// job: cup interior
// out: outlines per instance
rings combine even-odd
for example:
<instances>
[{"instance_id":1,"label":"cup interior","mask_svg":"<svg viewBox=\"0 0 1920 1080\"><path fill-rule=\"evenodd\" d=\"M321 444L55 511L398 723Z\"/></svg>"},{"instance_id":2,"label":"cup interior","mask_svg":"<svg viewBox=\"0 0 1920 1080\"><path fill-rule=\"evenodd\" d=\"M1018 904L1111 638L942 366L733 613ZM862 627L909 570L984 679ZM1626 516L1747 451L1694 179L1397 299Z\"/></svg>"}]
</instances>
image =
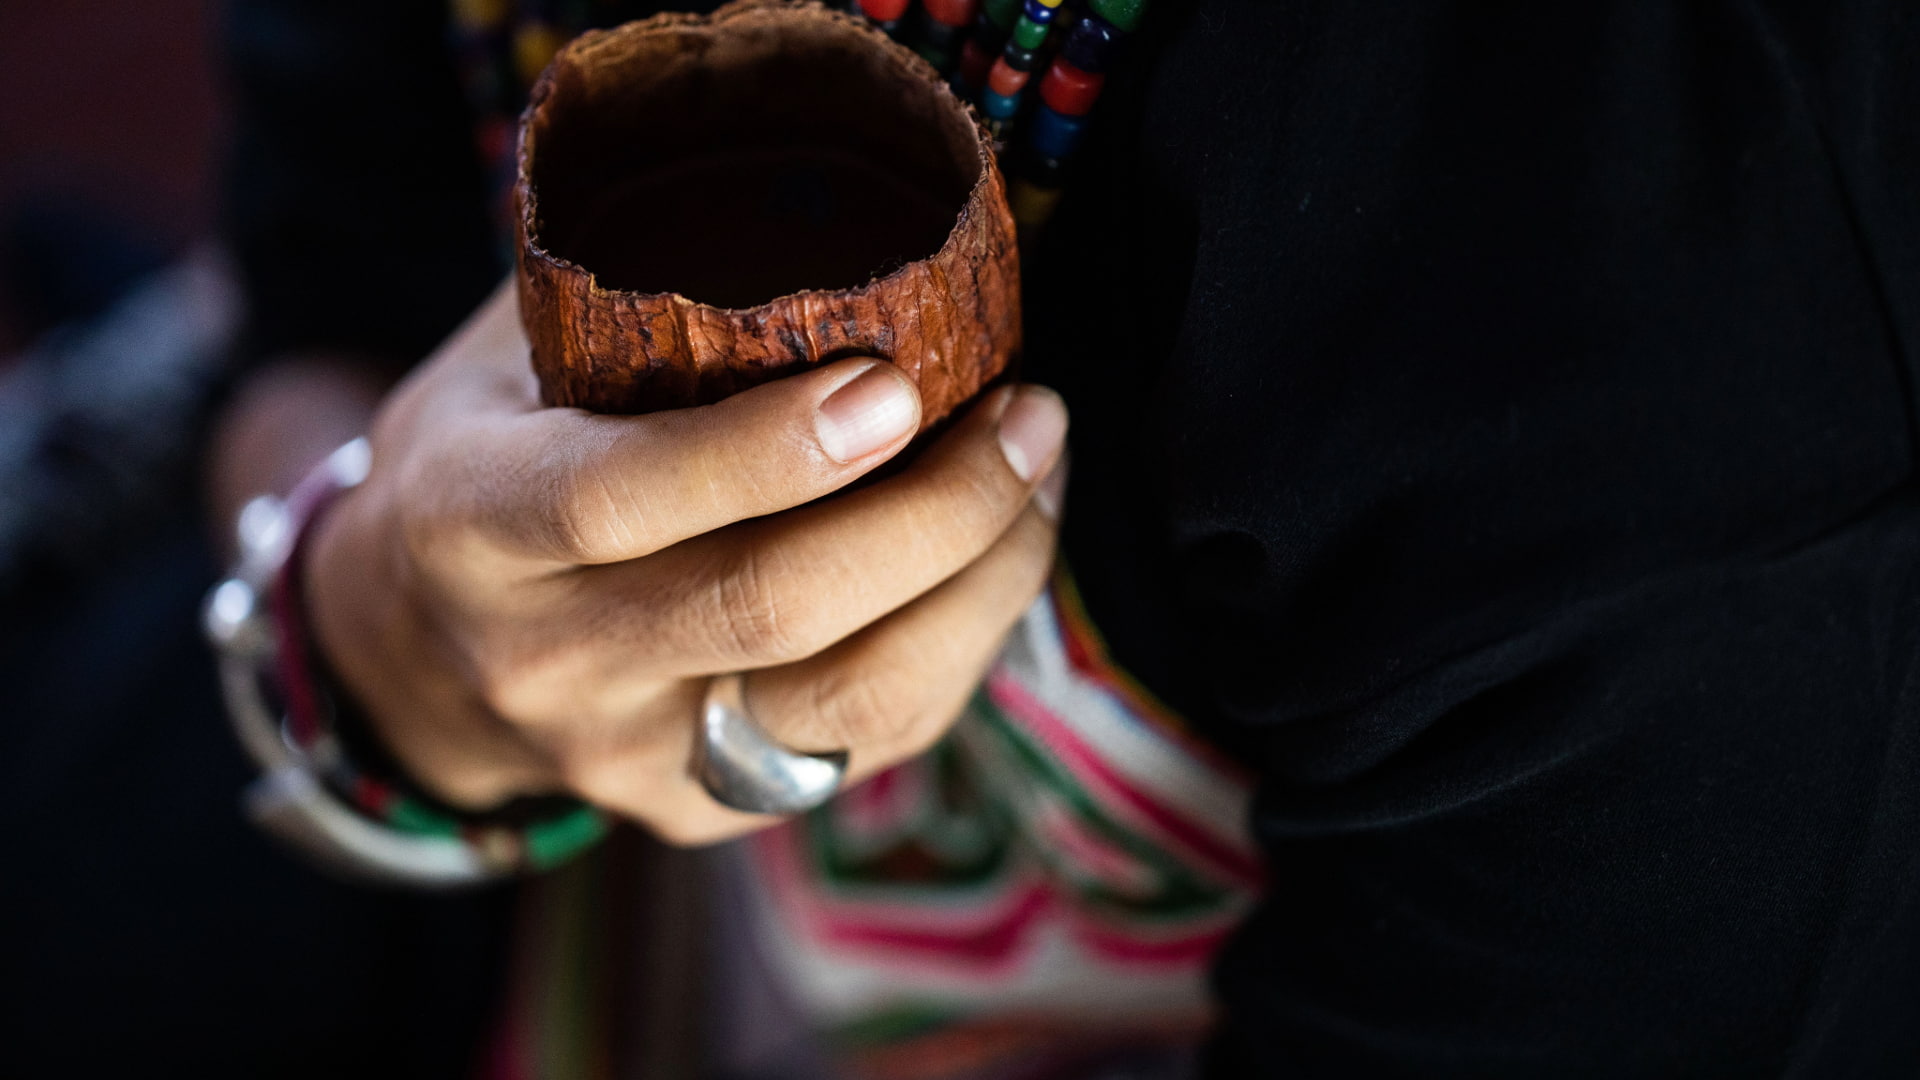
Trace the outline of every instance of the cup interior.
<instances>
[{"instance_id":1,"label":"cup interior","mask_svg":"<svg viewBox=\"0 0 1920 1080\"><path fill-rule=\"evenodd\" d=\"M768 6L711 23L694 20L628 27L576 43L558 59L528 121L532 243L592 273L600 288L645 293L675 293L717 307L747 309L800 290L848 290L940 251L984 168L978 133L965 108L909 56L850 20L819 9Z\"/></svg>"}]
</instances>

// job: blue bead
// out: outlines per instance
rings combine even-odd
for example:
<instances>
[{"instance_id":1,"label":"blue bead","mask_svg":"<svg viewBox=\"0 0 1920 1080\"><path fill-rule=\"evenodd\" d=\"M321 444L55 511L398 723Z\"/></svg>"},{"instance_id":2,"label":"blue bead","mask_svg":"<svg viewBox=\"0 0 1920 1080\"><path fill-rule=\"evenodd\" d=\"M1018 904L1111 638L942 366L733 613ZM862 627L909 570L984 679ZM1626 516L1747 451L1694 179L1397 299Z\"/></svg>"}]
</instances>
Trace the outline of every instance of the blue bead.
<instances>
[{"instance_id":1,"label":"blue bead","mask_svg":"<svg viewBox=\"0 0 1920 1080\"><path fill-rule=\"evenodd\" d=\"M1100 73L1105 70L1112 57L1116 44L1122 35L1117 29L1097 16L1089 15L1074 26L1063 47L1062 54L1073 67L1091 73Z\"/></svg>"},{"instance_id":2,"label":"blue bead","mask_svg":"<svg viewBox=\"0 0 1920 1080\"><path fill-rule=\"evenodd\" d=\"M1045 25L1053 21L1058 8L1045 6L1037 0L1025 0L1023 7L1023 14L1037 24Z\"/></svg>"},{"instance_id":3,"label":"blue bead","mask_svg":"<svg viewBox=\"0 0 1920 1080\"><path fill-rule=\"evenodd\" d=\"M1086 125L1084 118L1065 116L1044 105L1039 105L1032 114L1030 140L1033 150L1043 158L1064 158L1069 155L1083 133Z\"/></svg>"},{"instance_id":4,"label":"blue bead","mask_svg":"<svg viewBox=\"0 0 1920 1080\"><path fill-rule=\"evenodd\" d=\"M990 90L982 90L980 103L982 111L988 118L1004 120L1012 118L1018 110L1019 98L996 93Z\"/></svg>"}]
</instances>

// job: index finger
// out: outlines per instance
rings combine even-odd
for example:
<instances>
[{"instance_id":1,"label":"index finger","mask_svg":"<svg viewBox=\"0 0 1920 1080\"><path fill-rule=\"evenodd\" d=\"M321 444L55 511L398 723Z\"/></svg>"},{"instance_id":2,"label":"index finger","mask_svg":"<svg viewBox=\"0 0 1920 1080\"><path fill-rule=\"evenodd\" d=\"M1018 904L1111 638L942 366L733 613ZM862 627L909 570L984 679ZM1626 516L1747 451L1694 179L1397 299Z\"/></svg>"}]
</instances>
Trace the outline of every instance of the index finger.
<instances>
[{"instance_id":1,"label":"index finger","mask_svg":"<svg viewBox=\"0 0 1920 1080\"><path fill-rule=\"evenodd\" d=\"M500 546L520 555L566 564L602 564L634 559L735 522L799 506L837 490L887 460L907 444L920 423L920 397L911 382L888 362L856 357L753 388L714 404L631 417L556 408L478 418L459 455L472 475L456 512Z\"/></svg>"}]
</instances>

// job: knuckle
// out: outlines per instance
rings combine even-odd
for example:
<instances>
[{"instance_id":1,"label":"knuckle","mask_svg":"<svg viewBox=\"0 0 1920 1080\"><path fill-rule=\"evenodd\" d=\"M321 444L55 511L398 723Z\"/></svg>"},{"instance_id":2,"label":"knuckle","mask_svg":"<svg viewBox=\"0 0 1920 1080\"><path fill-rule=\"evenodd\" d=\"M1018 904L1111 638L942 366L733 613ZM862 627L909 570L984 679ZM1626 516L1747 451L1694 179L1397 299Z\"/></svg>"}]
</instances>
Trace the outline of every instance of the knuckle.
<instances>
[{"instance_id":1,"label":"knuckle","mask_svg":"<svg viewBox=\"0 0 1920 1080\"><path fill-rule=\"evenodd\" d=\"M511 723L523 724L545 712L556 685L564 685L565 673L559 670L559 658L520 649L482 647L472 662L474 691L480 702L491 714Z\"/></svg>"},{"instance_id":2,"label":"knuckle","mask_svg":"<svg viewBox=\"0 0 1920 1080\"><path fill-rule=\"evenodd\" d=\"M413 565L431 570L434 576L459 577L468 571L468 559L474 551L476 517L470 505L473 489L462 473L428 462L412 460L398 464L392 482L384 485L381 504L389 516L396 541L393 547Z\"/></svg>"},{"instance_id":3,"label":"knuckle","mask_svg":"<svg viewBox=\"0 0 1920 1080\"><path fill-rule=\"evenodd\" d=\"M491 714L509 721L524 714L524 708L527 698L525 685L516 672L498 665L486 664L477 668L474 678L474 692L483 707Z\"/></svg>"},{"instance_id":4,"label":"knuckle","mask_svg":"<svg viewBox=\"0 0 1920 1080\"><path fill-rule=\"evenodd\" d=\"M555 770L563 786L578 797L595 805L636 820L645 820L658 816L663 787L658 773L660 764L653 750L643 747L615 747L591 739L574 741L565 749L555 754Z\"/></svg>"},{"instance_id":5,"label":"knuckle","mask_svg":"<svg viewBox=\"0 0 1920 1080\"><path fill-rule=\"evenodd\" d=\"M900 753L905 757L913 757L925 752L941 741L965 713L968 697L956 702L950 702L938 708L929 708L922 711L916 723L908 730L903 733L898 744Z\"/></svg>"},{"instance_id":6,"label":"knuckle","mask_svg":"<svg viewBox=\"0 0 1920 1080\"><path fill-rule=\"evenodd\" d=\"M555 768L563 786L580 798L599 806L616 807L621 803L623 794L618 783L621 771L610 768L605 755L583 752L567 751L555 755Z\"/></svg>"},{"instance_id":7,"label":"knuckle","mask_svg":"<svg viewBox=\"0 0 1920 1080\"><path fill-rule=\"evenodd\" d=\"M948 534L971 537L982 547L1001 531L1018 508L1018 503L1004 485L982 469L950 469L933 483L931 496L921 508L926 524Z\"/></svg>"},{"instance_id":8,"label":"knuckle","mask_svg":"<svg viewBox=\"0 0 1920 1080\"><path fill-rule=\"evenodd\" d=\"M810 684L806 717L801 723L807 735L818 739L821 745L842 748L896 742L920 728L925 705L908 680L879 676L870 671L847 668L824 675Z\"/></svg>"},{"instance_id":9,"label":"knuckle","mask_svg":"<svg viewBox=\"0 0 1920 1080\"><path fill-rule=\"evenodd\" d=\"M574 468L555 469L538 482L545 488L535 503L544 509L538 522L546 543L561 557L573 562L586 563L601 561L616 547L618 515L612 505L606 485L586 470Z\"/></svg>"},{"instance_id":10,"label":"knuckle","mask_svg":"<svg viewBox=\"0 0 1920 1080\"><path fill-rule=\"evenodd\" d=\"M398 547L414 565L426 567L440 565L456 541L458 531L449 519L423 506L408 505L403 501L395 516L395 527L399 542Z\"/></svg>"},{"instance_id":11,"label":"knuckle","mask_svg":"<svg viewBox=\"0 0 1920 1080\"><path fill-rule=\"evenodd\" d=\"M802 607L789 602L783 581L788 574L779 556L749 548L730 562L714 581L715 632L721 652L740 662L764 662L798 658L817 650L818 644L811 640L810 619Z\"/></svg>"}]
</instances>

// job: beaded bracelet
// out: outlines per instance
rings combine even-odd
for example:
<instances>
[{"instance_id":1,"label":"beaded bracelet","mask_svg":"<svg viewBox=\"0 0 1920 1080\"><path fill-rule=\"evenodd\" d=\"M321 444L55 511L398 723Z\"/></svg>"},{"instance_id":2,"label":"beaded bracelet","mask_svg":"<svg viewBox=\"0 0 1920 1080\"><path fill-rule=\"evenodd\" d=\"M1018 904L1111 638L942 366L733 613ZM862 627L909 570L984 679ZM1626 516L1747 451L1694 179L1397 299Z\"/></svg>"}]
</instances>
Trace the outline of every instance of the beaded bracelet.
<instances>
[{"instance_id":1,"label":"beaded bracelet","mask_svg":"<svg viewBox=\"0 0 1920 1080\"><path fill-rule=\"evenodd\" d=\"M463 814L444 806L406 781L397 768L368 769L369 762L383 757L371 739L353 736L348 698L329 687L326 672L306 640L297 558L313 524L337 496L363 480L370 463L367 443L361 438L332 453L283 501L267 496L250 501L237 524L242 556L232 575L210 593L204 613L205 629L219 656L221 679L230 715L244 748L265 773L246 793L248 815L264 828L338 869L361 876L426 885L466 885L553 866L593 844L606 830L601 813L574 799L537 800L488 814Z\"/></svg>"}]
</instances>

